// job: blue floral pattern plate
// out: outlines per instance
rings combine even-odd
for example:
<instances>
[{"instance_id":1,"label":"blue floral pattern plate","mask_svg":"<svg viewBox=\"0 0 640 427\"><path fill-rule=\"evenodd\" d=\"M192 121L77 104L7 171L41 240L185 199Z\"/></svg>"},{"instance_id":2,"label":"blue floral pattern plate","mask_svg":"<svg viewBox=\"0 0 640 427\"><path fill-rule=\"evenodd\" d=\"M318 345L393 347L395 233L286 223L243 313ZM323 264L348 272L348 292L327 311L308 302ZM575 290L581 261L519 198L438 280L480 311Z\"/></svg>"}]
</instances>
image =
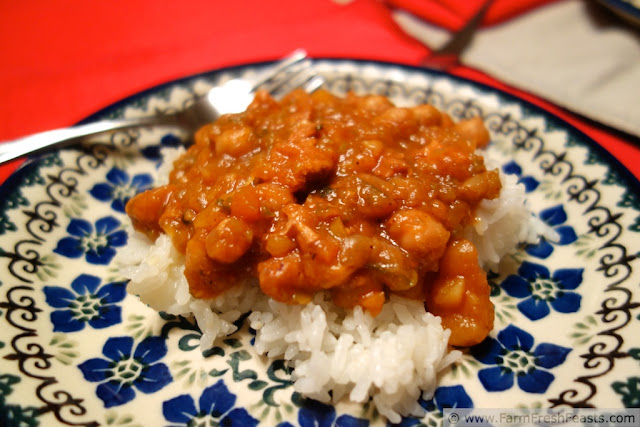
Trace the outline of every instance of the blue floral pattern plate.
<instances>
[{"instance_id":1,"label":"blue floral pattern plate","mask_svg":"<svg viewBox=\"0 0 640 427\"><path fill-rule=\"evenodd\" d=\"M202 353L198 346L201 332L192 320L155 312L129 294L113 258L127 244L131 229L123 208L129 197L154 185L152 175L160 163L159 148L181 145L186 136L172 129L153 128L122 131L98 137L77 146L30 160L0 187L0 425L84 425L153 426L208 425L383 425L387 422L369 405L341 404L330 406L303 398L292 389L291 370L284 362L259 356L252 347L253 334L243 316L237 323L240 330ZM313 62L333 92L383 93L400 105L431 103L458 119L481 115L492 133L492 152L503 160L500 166L505 173L515 174L526 189L530 205L540 218L557 231L560 239L522 247L497 270L488 273L496 310L495 329L483 343L464 352L461 361L443 375L433 398L419 403L428 411L424 419L404 418L402 425L438 425L445 407L495 407L497 401L505 408L583 407L616 408L640 405L640 300L639 296L640 184L598 145L563 122L518 99L489 88L440 73L386 63L326 59ZM126 99L90 119L147 114L179 108L211 86L238 76L252 77L270 64L253 64L213 72L177 81Z\"/></svg>"}]
</instances>

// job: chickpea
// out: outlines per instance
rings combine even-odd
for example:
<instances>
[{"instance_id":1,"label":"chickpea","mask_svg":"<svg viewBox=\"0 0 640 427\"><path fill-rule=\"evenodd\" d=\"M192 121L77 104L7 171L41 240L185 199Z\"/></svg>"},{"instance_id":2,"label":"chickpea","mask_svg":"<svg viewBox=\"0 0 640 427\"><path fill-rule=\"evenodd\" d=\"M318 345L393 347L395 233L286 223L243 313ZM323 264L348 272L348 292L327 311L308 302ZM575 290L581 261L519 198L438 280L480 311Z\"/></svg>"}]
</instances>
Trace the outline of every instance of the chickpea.
<instances>
[{"instance_id":1,"label":"chickpea","mask_svg":"<svg viewBox=\"0 0 640 427\"><path fill-rule=\"evenodd\" d=\"M409 122L413 117L411 110L407 108L394 107L388 109L378 117L379 120L398 126L406 122Z\"/></svg>"},{"instance_id":2,"label":"chickpea","mask_svg":"<svg viewBox=\"0 0 640 427\"><path fill-rule=\"evenodd\" d=\"M449 239L450 233L442 224L429 214L423 211L416 209L399 210L393 214L386 223L389 236L393 239L403 248L408 251L413 251L425 254L432 254L433 257L438 258L442 255Z\"/></svg>"},{"instance_id":3,"label":"chickpea","mask_svg":"<svg viewBox=\"0 0 640 427\"><path fill-rule=\"evenodd\" d=\"M484 123L480 117L475 117L470 119L461 121L455 125L455 130L470 140L476 148L483 148L487 146L490 141L490 135L484 124Z\"/></svg>"},{"instance_id":4,"label":"chickpea","mask_svg":"<svg viewBox=\"0 0 640 427\"><path fill-rule=\"evenodd\" d=\"M227 154L235 157L239 157L251 151L252 147L251 137L252 133L250 129L246 127L242 127L238 128L223 131L220 135L215 138L215 146L216 154Z\"/></svg>"},{"instance_id":5,"label":"chickpea","mask_svg":"<svg viewBox=\"0 0 640 427\"><path fill-rule=\"evenodd\" d=\"M207 236L205 244L207 255L212 259L222 263L229 264L236 261L247 252L253 241L253 232L245 222L240 219L230 217L220 222Z\"/></svg>"},{"instance_id":6,"label":"chickpea","mask_svg":"<svg viewBox=\"0 0 640 427\"><path fill-rule=\"evenodd\" d=\"M362 97L359 101L359 106L365 109L379 114L380 113L388 109L393 107L393 105L386 97L379 95L370 95Z\"/></svg>"},{"instance_id":7,"label":"chickpea","mask_svg":"<svg viewBox=\"0 0 640 427\"><path fill-rule=\"evenodd\" d=\"M424 104L413 108L413 113L419 124L425 126L436 126L440 125L442 119L442 115L438 109L431 105Z\"/></svg>"}]
</instances>

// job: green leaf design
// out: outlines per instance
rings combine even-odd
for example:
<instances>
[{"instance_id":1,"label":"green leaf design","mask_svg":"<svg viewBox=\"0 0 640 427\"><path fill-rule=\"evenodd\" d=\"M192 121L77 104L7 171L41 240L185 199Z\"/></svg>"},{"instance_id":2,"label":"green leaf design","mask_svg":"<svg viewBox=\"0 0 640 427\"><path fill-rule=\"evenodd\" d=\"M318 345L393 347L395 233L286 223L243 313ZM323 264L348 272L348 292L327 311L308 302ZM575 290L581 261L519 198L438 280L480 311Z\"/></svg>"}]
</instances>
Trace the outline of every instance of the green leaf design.
<instances>
[{"instance_id":1,"label":"green leaf design","mask_svg":"<svg viewBox=\"0 0 640 427\"><path fill-rule=\"evenodd\" d=\"M48 254L40 257L40 267L36 272L38 279L43 282L57 277L58 273L62 268L62 266L57 260L60 258L54 254Z\"/></svg>"},{"instance_id":2,"label":"green leaf design","mask_svg":"<svg viewBox=\"0 0 640 427\"><path fill-rule=\"evenodd\" d=\"M6 234L7 232L16 231L18 227L9 219L8 210L31 205L29 200L23 196L21 188L26 187L32 187L38 185L42 185L46 182L41 173L41 168L52 166L62 166L63 163L58 152L53 153L43 156L39 160L21 168L21 176L19 181L12 183L12 191L9 191L0 198L0 235Z\"/></svg>"},{"instance_id":3,"label":"green leaf design","mask_svg":"<svg viewBox=\"0 0 640 427\"><path fill-rule=\"evenodd\" d=\"M617 204L618 207L627 208L632 208L637 211L640 210L640 197L636 194L632 192L625 191L621 199Z\"/></svg>"},{"instance_id":4,"label":"green leaf design","mask_svg":"<svg viewBox=\"0 0 640 427\"><path fill-rule=\"evenodd\" d=\"M0 374L0 413L2 417L1 420L11 420L12 425L30 427L39 425L39 421L36 417L40 416L40 412L37 408L31 407L25 407L15 404L7 404L7 397L11 395L14 390L13 386L17 384L21 381L20 377L9 374Z\"/></svg>"},{"instance_id":5,"label":"green leaf design","mask_svg":"<svg viewBox=\"0 0 640 427\"><path fill-rule=\"evenodd\" d=\"M502 291L498 281L496 280L501 276L497 273L490 270L487 274L487 280L491 290L490 296L492 297L496 297L500 295Z\"/></svg>"},{"instance_id":6,"label":"green leaf design","mask_svg":"<svg viewBox=\"0 0 640 427\"><path fill-rule=\"evenodd\" d=\"M228 373L228 369L221 370L213 369L209 372L210 375L214 377L218 377L224 375L227 371Z\"/></svg>"},{"instance_id":7,"label":"green leaf design","mask_svg":"<svg viewBox=\"0 0 640 427\"><path fill-rule=\"evenodd\" d=\"M22 196L21 192L17 190L7 195L4 201L0 201L0 212L3 212L0 216L0 236L8 232L16 231L17 229L16 225L9 219L9 215L7 213L10 209L14 209L21 206L28 206L29 204L28 200Z\"/></svg>"},{"instance_id":8,"label":"green leaf design","mask_svg":"<svg viewBox=\"0 0 640 427\"><path fill-rule=\"evenodd\" d=\"M127 279L121 275L120 271L120 267L118 266L111 266L107 268L107 274L105 278L105 282L109 283L112 282L128 282L128 279Z\"/></svg>"},{"instance_id":9,"label":"green leaf design","mask_svg":"<svg viewBox=\"0 0 640 427\"><path fill-rule=\"evenodd\" d=\"M87 210L89 206L87 202L87 197L83 194L77 193L72 195L68 203L64 205L62 210L64 215L69 218L73 217L82 216L83 212Z\"/></svg>"},{"instance_id":10,"label":"green leaf design","mask_svg":"<svg viewBox=\"0 0 640 427\"><path fill-rule=\"evenodd\" d=\"M439 427L443 425L443 417L441 412L437 408L436 410L429 412L421 421L417 426L426 427Z\"/></svg>"},{"instance_id":11,"label":"green leaf design","mask_svg":"<svg viewBox=\"0 0 640 427\"><path fill-rule=\"evenodd\" d=\"M159 313L162 318L167 322L162 326L161 335L166 338L167 338L171 330L178 329L186 332L184 334L179 340L178 346L181 350L186 352L195 350L200 348L200 338L202 337L202 333L194 320L192 321L182 316L176 316L165 313Z\"/></svg>"},{"instance_id":12,"label":"green leaf design","mask_svg":"<svg viewBox=\"0 0 640 427\"><path fill-rule=\"evenodd\" d=\"M270 380L276 384L266 389L263 394L263 398L266 403L270 405L277 406L274 397L275 393L280 390L291 386L293 382L291 379L291 374L292 370L286 364L283 360L276 360L270 364L267 370L267 375Z\"/></svg>"},{"instance_id":13,"label":"green leaf design","mask_svg":"<svg viewBox=\"0 0 640 427\"><path fill-rule=\"evenodd\" d=\"M535 402L526 403L522 403L515 405L516 408L521 409L542 409L544 406L542 402L538 401L533 401Z\"/></svg>"},{"instance_id":14,"label":"green leaf design","mask_svg":"<svg viewBox=\"0 0 640 427\"><path fill-rule=\"evenodd\" d=\"M256 380L258 377L256 371L249 369L241 371L239 366L241 361L245 361L251 359L251 355L245 350L241 350L231 354L229 360L227 360L227 364L231 366L233 374L233 378L234 382L239 382L243 381L247 379Z\"/></svg>"},{"instance_id":15,"label":"green leaf design","mask_svg":"<svg viewBox=\"0 0 640 427\"><path fill-rule=\"evenodd\" d=\"M230 347L236 349L242 347L242 343L240 340L233 338L228 338L223 341L223 342Z\"/></svg>"},{"instance_id":16,"label":"green leaf design","mask_svg":"<svg viewBox=\"0 0 640 427\"><path fill-rule=\"evenodd\" d=\"M575 323L573 326L573 332L570 333L569 336L573 341L575 345L584 345L590 341L597 333L596 328L597 330L598 323L595 317L591 315L585 317L583 321Z\"/></svg>"},{"instance_id":17,"label":"green leaf design","mask_svg":"<svg viewBox=\"0 0 640 427\"><path fill-rule=\"evenodd\" d=\"M552 200L558 200L562 198L563 194L562 190L558 188L558 184L553 181L548 179L543 179L540 183L538 189L540 193L547 199Z\"/></svg>"},{"instance_id":18,"label":"green leaf design","mask_svg":"<svg viewBox=\"0 0 640 427\"><path fill-rule=\"evenodd\" d=\"M601 181L602 184L607 185L615 185L620 183L620 177L618 173L614 170L613 169L609 169L605 174L604 178Z\"/></svg>"},{"instance_id":19,"label":"green leaf design","mask_svg":"<svg viewBox=\"0 0 640 427\"><path fill-rule=\"evenodd\" d=\"M517 311L516 305L512 302L513 300L512 298L506 295L504 295L494 300L494 304L495 316L499 321L501 323L511 323L515 318L515 314Z\"/></svg>"},{"instance_id":20,"label":"green leaf design","mask_svg":"<svg viewBox=\"0 0 640 427\"><path fill-rule=\"evenodd\" d=\"M175 381L183 381L183 385L187 388L194 386L200 388L204 388L212 383L212 379L224 375L228 370L219 371L215 369L208 370L203 366L193 366L197 362L190 360L181 360L172 362L170 369Z\"/></svg>"},{"instance_id":21,"label":"green leaf design","mask_svg":"<svg viewBox=\"0 0 640 427\"><path fill-rule=\"evenodd\" d=\"M587 154L587 159L585 160L585 164L591 165L598 164L603 164L602 158L596 153L590 150Z\"/></svg>"},{"instance_id":22,"label":"green leaf design","mask_svg":"<svg viewBox=\"0 0 640 427\"><path fill-rule=\"evenodd\" d=\"M4 402L6 400L6 396L9 396L13 391L13 385L18 383L21 381L20 377L14 375L8 374L2 374L0 377L0 401Z\"/></svg>"},{"instance_id":23,"label":"green leaf design","mask_svg":"<svg viewBox=\"0 0 640 427\"><path fill-rule=\"evenodd\" d=\"M272 407L266 406L263 410L260 416L262 418L260 419L265 419L268 415Z\"/></svg>"},{"instance_id":24,"label":"green leaf design","mask_svg":"<svg viewBox=\"0 0 640 427\"><path fill-rule=\"evenodd\" d=\"M267 386L268 384L267 382L260 380L255 380L248 384L249 389L254 390L260 390Z\"/></svg>"},{"instance_id":25,"label":"green leaf design","mask_svg":"<svg viewBox=\"0 0 640 427\"><path fill-rule=\"evenodd\" d=\"M0 412L4 419L11 420L12 426L29 427L34 427L39 425L39 421L37 418L40 414L39 408L29 407L24 407L17 405L9 404L5 404L5 402L0 402Z\"/></svg>"},{"instance_id":26,"label":"green leaf design","mask_svg":"<svg viewBox=\"0 0 640 427\"><path fill-rule=\"evenodd\" d=\"M77 341L69 339L67 334L55 333L49 343L52 348L51 351L56 360L65 365L69 365L73 364L75 359L79 356L79 352L76 349L78 345Z\"/></svg>"},{"instance_id":27,"label":"green leaf design","mask_svg":"<svg viewBox=\"0 0 640 427\"><path fill-rule=\"evenodd\" d=\"M203 351L203 357L208 358L206 357L215 356L224 356L225 354L225 350L220 347L215 346Z\"/></svg>"},{"instance_id":28,"label":"green leaf design","mask_svg":"<svg viewBox=\"0 0 640 427\"><path fill-rule=\"evenodd\" d=\"M476 359L467 354L463 354L460 360L456 363L451 366L451 374L452 378L456 379L460 377L465 378L469 378L475 376L476 372L479 370L480 364Z\"/></svg>"},{"instance_id":29,"label":"green leaf design","mask_svg":"<svg viewBox=\"0 0 640 427\"><path fill-rule=\"evenodd\" d=\"M520 265L524 261L527 256L526 251L524 251L524 247L519 247L517 251L510 255L509 256L510 261L515 265Z\"/></svg>"},{"instance_id":30,"label":"green leaf design","mask_svg":"<svg viewBox=\"0 0 640 427\"><path fill-rule=\"evenodd\" d=\"M200 347L200 343L201 333L189 333L181 337L179 341L178 346L182 351L190 351L196 349Z\"/></svg>"},{"instance_id":31,"label":"green leaf design","mask_svg":"<svg viewBox=\"0 0 640 427\"><path fill-rule=\"evenodd\" d=\"M496 139L492 139L491 145L491 149L499 154L503 157L512 158L514 154L514 151L511 142L505 138L498 138Z\"/></svg>"},{"instance_id":32,"label":"green leaf design","mask_svg":"<svg viewBox=\"0 0 640 427\"><path fill-rule=\"evenodd\" d=\"M573 243L577 249L576 254L579 257L586 259L592 259L600 248L600 243L595 239L593 235L589 234L581 234L575 242Z\"/></svg>"},{"instance_id":33,"label":"green leaf design","mask_svg":"<svg viewBox=\"0 0 640 427\"><path fill-rule=\"evenodd\" d=\"M640 377L629 377L625 383L620 381L612 383L611 387L615 392L621 396L624 406L632 408L640 407Z\"/></svg>"},{"instance_id":34,"label":"green leaf design","mask_svg":"<svg viewBox=\"0 0 640 427\"><path fill-rule=\"evenodd\" d=\"M136 314L132 314L127 317L127 321L125 325L125 329L130 332L131 336L139 340L143 339L146 337L153 335L153 326L150 325L147 316Z\"/></svg>"},{"instance_id":35,"label":"green leaf design","mask_svg":"<svg viewBox=\"0 0 640 427\"><path fill-rule=\"evenodd\" d=\"M130 414L125 414L119 415L115 410L110 410L105 412L104 421L105 419L105 425L110 426L142 427L142 424L135 422L135 417Z\"/></svg>"}]
</instances>

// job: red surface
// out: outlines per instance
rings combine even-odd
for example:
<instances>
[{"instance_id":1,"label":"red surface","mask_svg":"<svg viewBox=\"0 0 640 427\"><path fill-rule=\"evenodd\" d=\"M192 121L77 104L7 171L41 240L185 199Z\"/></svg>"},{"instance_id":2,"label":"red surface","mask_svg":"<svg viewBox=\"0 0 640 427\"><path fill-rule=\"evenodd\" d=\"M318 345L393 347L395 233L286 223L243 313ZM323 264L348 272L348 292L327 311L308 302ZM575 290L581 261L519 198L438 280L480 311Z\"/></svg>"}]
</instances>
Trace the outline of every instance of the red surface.
<instances>
[{"instance_id":1,"label":"red surface","mask_svg":"<svg viewBox=\"0 0 640 427\"><path fill-rule=\"evenodd\" d=\"M305 48L312 56L357 58L417 64L428 50L405 35L396 27L383 3L377 0L356 0L346 5L327 0L282 0L275 2L252 0L236 0L229 2L194 0L185 2L140 0L100 2L56 1L33 0L18 2L0 2L0 141L47 129L70 125L122 98L163 82L224 66L278 58L297 48ZM636 177L640 177L640 148L635 139L586 121L528 94L512 89L476 71L460 66L453 73L513 92L561 116L589 135L619 159ZM0 167L0 182L4 181L19 162ZM455 4L451 0L439 3Z\"/></svg>"}]
</instances>

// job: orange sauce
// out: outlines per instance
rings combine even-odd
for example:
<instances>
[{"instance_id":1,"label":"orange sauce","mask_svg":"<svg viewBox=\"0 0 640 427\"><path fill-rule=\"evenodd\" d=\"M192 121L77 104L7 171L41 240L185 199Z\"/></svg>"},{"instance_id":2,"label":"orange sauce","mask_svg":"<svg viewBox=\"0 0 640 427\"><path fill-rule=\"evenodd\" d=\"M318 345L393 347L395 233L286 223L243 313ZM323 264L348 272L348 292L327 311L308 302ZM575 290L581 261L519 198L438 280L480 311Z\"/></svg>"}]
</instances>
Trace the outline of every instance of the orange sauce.
<instances>
[{"instance_id":1,"label":"orange sauce","mask_svg":"<svg viewBox=\"0 0 640 427\"><path fill-rule=\"evenodd\" d=\"M194 298L213 298L236 284L257 278L261 291L278 301L294 304L308 303L317 292L328 292L337 306L348 308L359 306L376 316L391 293L424 301L429 310L442 317L444 326L452 330L451 344L467 346L481 341L493 327L493 312L486 276L480 268L474 246L462 238L462 230L474 220L474 212L480 200L498 197L501 186L497 171L487 170L476 149L489 143L489 135L480 118L454 123L449 116L428 105L405 108L394 106L387 98L375 95L338 97L322 90L309 94L296 90L278 102L262 91L244 113L223 116L197 132L194 144L175 162L169 184L137 195L126 206L135 228L153 238L164 232L170 236L176 248L185 254L186 274Z\"/></svg>"}]
</instances>

